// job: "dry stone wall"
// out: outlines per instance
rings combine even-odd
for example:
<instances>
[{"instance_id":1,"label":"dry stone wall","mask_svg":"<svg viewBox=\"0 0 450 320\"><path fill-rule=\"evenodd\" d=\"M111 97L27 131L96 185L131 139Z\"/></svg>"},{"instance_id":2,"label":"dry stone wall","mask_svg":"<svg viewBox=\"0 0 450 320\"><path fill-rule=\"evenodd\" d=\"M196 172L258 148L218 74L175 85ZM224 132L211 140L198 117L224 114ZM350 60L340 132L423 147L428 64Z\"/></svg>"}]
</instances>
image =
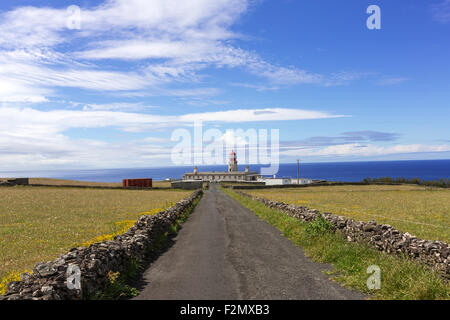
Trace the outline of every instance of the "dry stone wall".
<instances>
[{"instance_id":1,"label":"dry stone wall","mask_svg":"<svg viewBox=\"0 0 450 320\"><path fill-rule=\"evenodd\" d=\"M322 216L334 226L335 230L342 233L349 242L362 242L367 243L381 251L389 253L403 254L424 263L442 274L445 279L450 280L450 245L441 241L432 241L419 239L408 233L404 233L387 224L379 224L374 221L366 222L360 222L341 216L330 213L322 213ZM308 222L315 219L319 211L302 206L297 206L253 196L247 194L242 192L236 191L238 193L246 197L262 202L268 207L280 210L295 218Z\"/></svg>"},{"instance_id":2,"label":"dry stone wall","mask_svg":"<svg viewBox=\"0 0 450 320\"><path fill-rule=\"evenodd\" d=\"M186 199L179 201L172 207L155 215L147 215L140 217L136 223L125 234L117 236L112 240L95 244L88 247L74 248L54 261L36 264L32 274L23 273L20 281L8 283L8 290L6 295L0 296L0 300L79 300L90 296L102 290L109 280L108 272L126 272L133 260L143 261L150 252L152 247L160 236L169 230L176 220L192 206L195 200L202 196L202 191L198 190ZM80 278L78 289L75 279L71 278L75 269L79 271Z\"/></svg>"}]
</instances>

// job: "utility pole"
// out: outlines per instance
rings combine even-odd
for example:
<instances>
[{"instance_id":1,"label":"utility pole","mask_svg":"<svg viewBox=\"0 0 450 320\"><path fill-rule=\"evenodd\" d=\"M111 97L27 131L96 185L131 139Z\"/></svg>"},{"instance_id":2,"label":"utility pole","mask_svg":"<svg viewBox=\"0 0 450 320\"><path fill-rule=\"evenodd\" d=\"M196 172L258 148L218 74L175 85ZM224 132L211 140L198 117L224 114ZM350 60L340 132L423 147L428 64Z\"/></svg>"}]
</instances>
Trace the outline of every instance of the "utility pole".
<instances>
[{"instance_id":1,"label":"utility pole","mask_svg":"<svg viewBox=\"0 0 450 320\"><path fill-rule=\"evenodd\" d=\"M299 181L299 161L301 160L297 159L297 184L299 185L300 184Z\"/></svg>"}]
</instances>

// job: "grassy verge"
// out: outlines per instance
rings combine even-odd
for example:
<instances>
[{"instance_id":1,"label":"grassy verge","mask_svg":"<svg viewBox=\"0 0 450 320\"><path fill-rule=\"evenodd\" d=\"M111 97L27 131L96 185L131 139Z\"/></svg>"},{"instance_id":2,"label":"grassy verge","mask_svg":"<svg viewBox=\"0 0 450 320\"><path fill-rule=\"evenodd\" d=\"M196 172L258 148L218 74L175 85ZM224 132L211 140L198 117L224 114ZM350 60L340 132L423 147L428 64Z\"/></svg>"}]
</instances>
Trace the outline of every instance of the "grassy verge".
<instances>
[{"instance_id":1,"label":"grassy verge","mask_svg":"<svg viewBox=\"0 0 450 320\"><path fill-rule=\"evenodd\" d=\"M244 197L229 189L222 189L223 191L251 210L263 220L275 226L296 245L302 247L307 255L315 261L332 264L333 269L329 274L330 278L348 287L356 289L368 294L374 299L450 299L450 285L444 282L438 274L407 258L389 255L371 248L363 244L349 243L339 234L331 231L319 217L315 222L309 224L291 217L280 211L269 208L257 201ZM381 288L377 290L369 290L366 283L369 276L366 269L373 264L381 268Z\"/></svg>"},{"instance_id":2,"label":"grassy verge","mask_svg":"<svg viewBox=\"0 0 450 320\"><path fill-rule=\"evenodd\" d=\"M134 259L129 264L127 272L123 273L110 271L108 274L108 282L103 290L90 297L87 297L87 300L118 300L130 298L137 296L139 293L139 291L128 283L133 280L140 274L143 269L142 263Z\"/></svg>"}]
</instances>

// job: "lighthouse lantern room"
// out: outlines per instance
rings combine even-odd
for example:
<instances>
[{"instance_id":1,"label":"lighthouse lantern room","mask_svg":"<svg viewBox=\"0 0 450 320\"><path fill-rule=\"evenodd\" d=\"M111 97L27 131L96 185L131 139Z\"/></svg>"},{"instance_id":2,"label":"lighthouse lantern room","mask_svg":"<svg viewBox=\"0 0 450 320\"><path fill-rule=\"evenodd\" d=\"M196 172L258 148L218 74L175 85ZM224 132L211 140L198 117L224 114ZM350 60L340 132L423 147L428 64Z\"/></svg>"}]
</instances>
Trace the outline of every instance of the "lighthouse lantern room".
<instances>
[{"instance_id":1,"label":"lighthouse lantern room","mask_svg":"<svg viewBox=\"0 0 450 320\"><path fill-rule=\"evenodd\" d=\"M230 154L229 162L228 167L228 172L236 172L238 171L237 164L237 158L236 154L233 149L233 151Z\"/></svg>"}]
</instances>

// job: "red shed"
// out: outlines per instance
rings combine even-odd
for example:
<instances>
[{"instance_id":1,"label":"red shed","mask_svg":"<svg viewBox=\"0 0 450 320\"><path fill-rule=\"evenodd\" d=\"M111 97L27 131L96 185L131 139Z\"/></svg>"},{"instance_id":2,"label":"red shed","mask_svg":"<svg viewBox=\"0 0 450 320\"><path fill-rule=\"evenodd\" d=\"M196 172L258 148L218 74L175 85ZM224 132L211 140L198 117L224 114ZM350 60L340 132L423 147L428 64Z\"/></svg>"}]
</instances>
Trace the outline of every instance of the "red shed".
<instances>
[{"instance_id":1,"label":"red shed","mask_svg":"<svg viewBox=\"0 0 450 320\"><path fill-rule=\"evenodd\" d=\"M123 187L126 188L152 188L152 179L150 178L146 178L144 179L123 179Z\"/></svg>"}]
</instances>

